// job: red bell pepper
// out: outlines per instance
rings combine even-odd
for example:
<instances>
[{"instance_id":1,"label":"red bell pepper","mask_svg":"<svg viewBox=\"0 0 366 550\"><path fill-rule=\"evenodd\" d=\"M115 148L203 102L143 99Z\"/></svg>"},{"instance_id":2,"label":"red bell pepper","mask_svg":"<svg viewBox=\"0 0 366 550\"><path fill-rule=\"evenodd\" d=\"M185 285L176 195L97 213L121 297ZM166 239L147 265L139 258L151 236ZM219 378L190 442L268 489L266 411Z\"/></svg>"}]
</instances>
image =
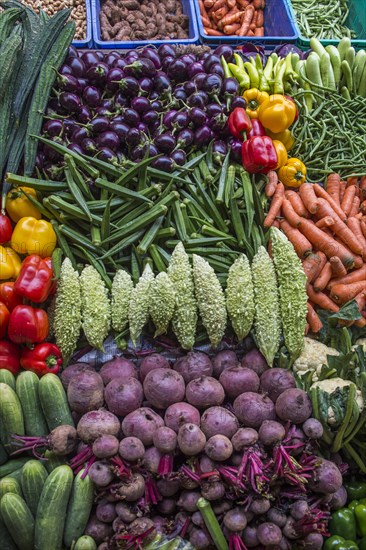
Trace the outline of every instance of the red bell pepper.
<instances>
[{"instance_id":1,"label":"red bell pepper","mask_svg":"<svg viewBox=\"0 0 366 550\"><path fill-rule=\"evenodd\" d=\"M252 127L252 122L245 109L244 108L236 107L230 114L228 120L229 130L232 135L237 139L243 141L245 138L244 134L249 131Z\"/></svg>"},{"instance_id":2,"label":"red bell pepper","mask_svg":"<svg viewBox=\"0 0 366 550\"><path fill-rule=\"evenodd\" d=\"M0 284L0 301L4 303L10 312L18 305L20 305L23 303L23 299L15 293L14 286L15 282L5 282Z\"/></svg>"},{"instance_id":3,"label":"red bell pepper","mask_svg":"<svg viewBox=\"0 0 366 550\"><path fill-rule=\"evenodd\" d=\"M6 215L0 213L0 244L4 244L10 241L11 239L12 234L13 230L10 218Z\"/></svg>"},{"instance_id":4,"label":"red bell pepper","mask_svg":"<svg viewBox=\"0 0 366 550\"><path fill-rule=\"evenodd\" d=\"M245 169L250 173L263 173L265 174L276 168L278 160L276 151L271 138L268 136L256 136L244 141L242 145L242 162Z\"/></svg>"},{"instance_id":5,"label":"red bell pepper","mask_svg":"<svg viewBox=\"0 0 366 550\"><path fill-rule=\"evenodd\" d=\"M10 313L8 309L4 303L0 302L0 338L4 338L6 336L10 317Z\"/></svg>"},{"instance_id":6,"label":"red bell pepper","mask_svg":"<svg viewBox=\"0 0 366 550\"><path fill-rule=\"evenodd\" d=\"M51 258L42 259L40 256L34 254L25 258L22 264L21 270L16 280L14 288L16 293L21 296L28 299L33 302L37 303L41 303L47 300L54 282L53 279L54 274L51 264Z\"/></svg>"},{"instance_id":7,"label":"red bell pepper","mask_svg":"<svg viewBox=\"0 0 366 550\"><path fill-rule=\"evenodd\" d=\"M62 364L62 357L60 349L54 344L45 342L35 346L33 349L25 349L21 355L20 364L23 369L32 371L39 376L49 373L56 374L59 372Z\"/></svg>"},{"instance_id":8,"label":"red bell pepper","mask_svg":"<svg viewBox=\"0 0 366 550\"><path fill-rule=\"evenodd\" d=\"M260 136L265 136L266 134L265 128L259 120L260 119L253 119L251 120L252 126L251 130L247 133L247 139L250 139L251 137Z\"/></svg>"},{"instance_id":9,"label":"red bell pepper","mask_svg":"<svg viewBox=\"0 0 366 550\"><path fill-rule=\"evenodd\" d=\"M8 336L11 341L15 343L38 343L42 342L48 337L49 325L47 313L44 310L25 305L19 305L11 312L8 330Z\"/></svg>"},{"instance_id":10,"label":"red bell pepper","mask_svg":"<svg viewBox=\"0 0 366 550\"><path fill-rule=\"evenodd\" d=\"M21 353L19 348L13 343L6 340L0 340L0 369L6 369L13 373L14 375L17 374L20 369L20 357Z\"/></svg>"}]
</instances>

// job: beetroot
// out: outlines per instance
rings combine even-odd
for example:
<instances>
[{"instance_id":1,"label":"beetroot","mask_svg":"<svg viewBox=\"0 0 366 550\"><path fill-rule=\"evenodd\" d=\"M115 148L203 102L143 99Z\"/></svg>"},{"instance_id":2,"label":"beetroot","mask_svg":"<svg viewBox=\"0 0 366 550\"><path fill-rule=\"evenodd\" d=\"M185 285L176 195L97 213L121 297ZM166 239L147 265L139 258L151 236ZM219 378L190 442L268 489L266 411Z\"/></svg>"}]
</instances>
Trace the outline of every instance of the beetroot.
<instances>
[{"instance_id":1,"label":"beetroot","mask_svg":"<svg viewBox=\"0 0 366 550\"><path fill-rule=\"evenodd\" d=\"M177 435L175 431L168 427L162 426L155 431L153 435L153 443L156 448L162 453L167 453L172 452L175 450L177 443Z\"/></svg>"},{"instance_id":2,"label":"beetroot","mask_svg":"<svg viewBox=\"0 0 366 550\"><path fill-rule=\"evenodd\" d=\"M116 517L117 515L116 511L115 504L107 502L108 501L102 501L97 505L96 510L96 516L99 521L101 521L105 523L112 523Z\"/></svg>"},{"instance_id":3,"label":"beetroot","mask_svg":"<svg viewBox=\"0 0 366 550\"><path fill-rule=\"evenodd\" d=\"M166 358L161 355L157 353L155 353L145 357L141 362L139 370L140 379L143 384L146 375L151 371L160 368L170 368L170 365Z\"/></svg>"},{"instance_id":4,"label":"beetroot","mask_svg":"<svg viewBox=\"0 0 366 550\"><path fill-rule=\"evenodd\" d=\"M263 522L258 525L257 532L257 536L259 541L264 547L280 545L279 544L282 538L282 531L278 526L273 523L269 522Z\"/></svg>"},{"instance_id":5,"label":"beetroot","mask_svg":"<svg viewBox=\"0 0 366 550\"><path fill-rule=\"evenodd\" d=\"M107 385L104 392L104 396L108 409L115 414L119 416L125 416L141 406L143 399L143 391L142 386L138 380L130 377L130 378L123 380L120 377L110 381Z\"/></svg>"},{"instance_id":6,"label":"beetroot","mask_svg":"<svg viewBox=\"0 0 366 550\"><path fill-rule=\"evenodd\" d=\"M223 387L227 396L232 400L242 393L249 392L258 392L260 382L258 375L252 370L240 366L228 367L223 371L219 379L219 380Z\"/></svg>"},{"instance_id":7,"label":"beetroot","mask_svg":"<svg viewBox=\"0 0 366 550\"><path fill-rule=\"evenodd\" d=\"M309 418L304 423L303 422L302 429L305 434L305 435L311 439L319 439L322 437L324 430L322 425L320 421L314 418Z\"/></svg>"},{"instance_id":8,"label":"beetroot","mask_svg":"<svg viewBox=\"0 0 366 550\"><path fill-rule=\"evenodd\" d=\"M115 436L108 434L103 434L96 439L93 444L92 448L93 454L99 459L112 457L118 453L119 445L119 440Z\"/></svg>"},{"instance_id":9,"label":"beetroot","mask_svg":"<svg viewBox=\"0 0 366 550\"><path fill-rule=\"evenodd\" d=\"M264 420L258 431L259 439L264 446L270 446L275 444L283 440L285 436L285 429L283 425L276 421L270 420Z\"/></svg>"},{"instance_id":10,"label":"beetroot","mask_svg":"<svg viewBox=\"0 0 366 550\"><path fill-rule=\"evenodd\" d=\"M128 524L132 522L137 518L136 514L127 503L123 502L119 502L115 505L115 509L117 514L122 520L123 521Z\"/></svg>"},{"instance_id":11,"label":"beetroot","mask_svg":"<svg viewBox=\"0 0 366 550\"><path fill-rule=\"evenodd\" d=\"M145 446L153 444L153 434L156 429L164 425L164 421L158 414L148 407L140 407L140 408L128 414L122 421L122 429L125 436L133 436L139 438Z\"/></svg>"},{"instance_id":12,"label":"beetroot","mask_svg":"<svg viewBox=\"0 0 366 550\"><path fill-rule=\"evenodd\" d=\"M143 385L145 396L151 405L159 409L165 409L171 405L180 401L184 398L185 390L184 378L178 373L170 369L164 368L160 368L150 371L146 376Z\"/></svg>"},{"instance_id":13,"label":"beetroot","mask_svg":"<svg viewBox=\"0 0 366 550\"><path fill-rule=\"evenodd\" d=\"M309 487L314 491L318 493L327 494L332 494L339 490L342 485L342 475L335 463L325 459L319 459L315 468L313 471L313 475L311 480L309 480Z\"/></svg>"},{"instance_id":14,"label":"beetroot","mask_svg":"<svg viewBox=\"0 0 366 550\"><path fill-rule=\"evenodd\" d=\"M125 381L132 377L137 379L138 377L137 370L133 362L126 359L122 357L114 357L113 359L103 364L102 368L100 369L99 373L103 380L104 385L106 385L111 381L117 378Z\"/></svg>"},{"instance_id":15,"label":"beetroot","mask_svg":"<svg viewBox=\"0 0 366 550\"><path fill-rule=\"evenodd\" d=\"M245 447L254 445L258 439L258 432L252 428L239 428L232 438L231 441L236 452L242 451Z\"/></svg>"},{"instance_id":16,"label":"beetroot","mask_svg":"<svg viewBox=\"0 0 366 550\"><path fill-rule=\"evenodd\" d=\"M242 364L241 362L242 367L248 368L254 371L258 376L262 375L265 370L270 370L266 361L263 355L255 347L245 355L242 359Z\"/></svg>"},{"instance_id":17,"label":"beetroot","mask_svg":"<svg viewBox=\"0 0 366 550\"><path fill-rule=\"evenodd\" d=\"M197 425L188 423L181 426L178 433L178 444L181 451L184 455L188 456L192 456L200 453L204 449L206 442L206 438L204 434Z\"/></svg>"},{"instance_id":18,"label":"beetroot","mask_svg":"<svg viewBox=\"0 0 366 550\"><path fill-rule=\"evenodd\" d=\"M225 397L225 393L222 386L215 378L207 376L202 376L189 382L186 389L186 398L189 403L200 409L204 409L211 406L221 405Z\"/></svg>"},{"instance_id":19,"label":"beetroot","mask_svg":"<svg viewBox=\"0 0 366 550\"><path fill-rule=\"evenodd\" d=\"M226 437L222 435L215 435L210 438L207 442L205 447L205 451L208 457L215 461L219 461L219 462L227 460L231 457L233 451L233 447L231 441Z\"/></svg>"},{"instance_id":20,"label":"beetroot","mask_svg":"<svg viewBox=\"0 0 366 550\"><path fill-rule=\"evenodd\" d=\"M201 376L211 376L213 371L213 366L209 356L201 352L190 352L184 356L178 359L175 363L173 367L175 371L182 375L185 383L188 384L190 381L200 377Z\"/></svg>"},{"instance_id":21,"label":"beetroot","mask_svg":"<svg viewBox=\"0 0 366 550\"><path fill-rule=\"evenodd\" d=\"M75 411L83 414L89 411L102 407L104 401L103 390L103 381L101 377L97 372L90 370L86 370L75 375L70 381L68 385L67 396L70 408Z\"/></svg>"},{"instance_id":22,"label":"beetroot","mask_svg":"<svg viewBox=\"0 0 366 550\"><path fill-rule=\"evenodd\" d=\"M312 407L310 399L306 392L300 389L293 388L287 389L281 393L276 402L276 414L283 420L289 421L295 424L301 424L311 416L312 411Z\"/></svg>"},{"instance_id":23,"label":"beetroot","mask_svg":"<svg viewBox=\"0 0 366 550\"><path fill-rule=\"evenodd\" d=\"M118 489L118 494L120 498L129 502L135 502L140 498L144 496L145 490L145 481L142 475L138 473L132 473L130 478L126 479L123 483L121 483Z\"/></svg>"},{"instance_id":24,"label":"beetroot","mask_svg":"<svg viewBox=\"0 0 366 550\"><path fill-rule=\"evenodd\" d=\"M180 482L177 480L162 478L163 479L158 479L157 484L157 486L158 490L163 497L170 497L174 495L179 491L180 487Z\"/></svg>"},{"instance_id":25,"label":"beetroot","mask_svg":"<svg viewBox=\"0 0 366 550\"><path fill-rule=\"evenodd\" d=\"M234 411L240 422L241 422L246 426L254 428L259 428L264 420L274 420L276 417L274 404L269 397L252 392L247 392L238 396L233 403Z\"/></svg>"},{"instance_id":26,"label":"beetroot","mask_svg":"<svg viewBox=\"0 0 366 550\"><path fill-rule=\"evenodd\" d=\"M145 448L141 440L136 437L125 437L120 441L119 446L119 453L122 458L123 459L130 462L134 462L143 458L145 453Z\"/></svg>"},{"instance_id":27,"label":"beetroot","mask_svg":"<svg viewBox=\"0 0 366 550\"><path fill-rule=\"evenodd\" d=\"M198 491L182 491L179 498L178 503L177 501L178 506L182 507L184 510L191 513L197 511L197 503L199 499L200 497L201 499L201 493Z\"/></svg>"},{"instance_id":28,"label":"beetroot","mask_svg":"<svg viewBox=\"0 0 366 550\"><path fill-rule=\"evenodd\" d=\"M291 372L282 368L272 368L267 370L261 375L260 382L260 388L262 392L268 394L271 400L275 403L280 394L287 389L296 388L296 382L294 377Z\"/></svg>"},{"instance_id":29,"label":"beetroot","mask_svg":"<svg viewBox=\"0 0 366 550\"><path fill-rule=\"evenodd\" d=\"M243 508L233 508L227 512L224 517L224 524L226 528L233 532L240 532L246 527L247 523L247 519Z\"/></svg>"},{"instance_id":30,"label":"beetroot","mask_svg":"<svg viewBox=\"0 0 366 550\"><path fill-rule=\"evenodd\" d=\"M162 455L157 448L153 446L146 449L143 460L143 464L145 469L149 472L153 474L157 474L159 469L159 465L162 458Z\"/></svg>"},{"instance_id":31,"label":"beetroot","mask_svg":"<svg viewBox=\"0 0 366 550\"><path fill-rule=\"evenodd\" d=\"M193 527L191 531L189 536L189 540L192 546L197 550L203 550L212 546L212 542L211 539L206 531Z\"/></svg>"},{"instance_id":32,"label":"beetroot","mask_svg":"<svg viewBox=\"0 0 366 550\"><path fill-rule=\"evenodd\" d=\"M77 375L86 371L95 371L94 367L88 363L79 362L70 365L65 369L61 372L60 377L65 390L66 392L71 379Z\"/></svg>"},{"instance_id":33,"label":"beetroot","mask_svg":"<svg viewBox=\"0 0 366 550\"><path fill-rule=\"evenodd\" d=\"M235 434L239 427L239 423L235 415L227 409L223 407L209 407L203 414L201 418L201 428L206 437L209 438L219 434L224 435L230 439Z\"/></svg>"},{"instance_id":34,"label":"beetroot","mask_svg":"<svg viewBox=\"0 0 366 550\"><path fill-rule=\"evenodd\" d=\"M112 533L112 525L99 521L96 516L91 516L85 529L84 534L92 537L97 544L101 544L103 541L107 540Z\"/></svg>"},{"instance_id":35,"label":"beetroot","mask_svg":"<svg viewBox=\"0 0 366 550\"><path fill-rule=\"evenodd\" d=\"M177 433L182 425L188 423L192 423L200 426L200 414L198 410L194 407L188 403L180 402L181 403L176 403L167 408L166 412L164 417L165 425L172 429Z\"/></svg>"},{"instance_id":36,"label":"beetroot","mask_svg":"<svg viewBox=\"0 0 366 550\"><path fill-rule=\"evenodd\" d=\"M224 350L217 353L212 360L213 370L213 374L212 374L215 378L219 378L221 374L224 370L228 368L237 366L239 363L235 352L230 350Z\"/></svg>"},{"instance_id":37,"label":"beetroot","mask_svg":"<svg viewBox=\"0 0 366 550\"><path fill-rule=\"evenodd\" d=\"M78 423L77 430L78 435L84 443L92 443L99 436L103 434L110 434L117 437L119 435L121 424L117 417L113 414L103 409L98 409L100 410L91 411L84 414Z\"/></svg>"},{"instance_id":38,"label":"beetroot","mask_svg":"<svg viewBox=\"0 0 366 550\"><path fill-rule=\"evenodd\" d=\"M104 487L108 485L113 481L114 475L112 471L108 462L103 460L95 461L91 466L88 472L90 478L96 486L100 487Z\"/></svg>"},{"instance_id":39,"label":"beetroot","mask_svg":"<svg viewBox=\"0 0 366 550\"><path fill-rule=\"evenodd\" d=\"M204 481L201 485L201 491L202 497L209 501L216 501L222 499L225 495L226 489L225 491L225 486L222 482L218 481Z\"/></svg>"}]
</instances>

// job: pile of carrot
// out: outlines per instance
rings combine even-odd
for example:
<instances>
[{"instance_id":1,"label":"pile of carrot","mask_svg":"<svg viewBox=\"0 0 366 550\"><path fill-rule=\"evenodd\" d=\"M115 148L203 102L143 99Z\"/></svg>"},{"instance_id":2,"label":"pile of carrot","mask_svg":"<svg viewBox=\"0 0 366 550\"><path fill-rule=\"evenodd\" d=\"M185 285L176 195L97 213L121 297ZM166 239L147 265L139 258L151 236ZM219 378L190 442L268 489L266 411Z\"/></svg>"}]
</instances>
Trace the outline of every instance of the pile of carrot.
<instances>
[{"instance_id":1,"label":"pile of carrot","mask_svg":"<svg viewBox=\"0 0 366 550\"><path fill-rule=\"evenodd\" d=\"M246 36L264 36L264 16L265 0L199 0L200 12L205 33L210 36L223 36L227 35Z\"/></svg>"},{"instance_id":2,"label":"pile of carrot","mask_svg":"<svg viewBox=\"0 0 366 550\"><path fill-rule=\"evenodd\" d=\"M322 329L322 323L315 309L319 308L333 312L338 312L341 306L352 300L356 301L361 317L358 321L343 322L348 326L354 324L359 327L366 327L366 175L360 178L352 177L343 182L338 174L334 173L328 176L325 188L318 184L303 183L298 190L286 190L283 184L279 181L275 172L271 171L265 191L267 196L271 198L270 208L264 222L265 227L275 226L281 229L292 243L301 260L307 279L308 309L307 330L316 333Z\"/></svg>"}]
</instances>

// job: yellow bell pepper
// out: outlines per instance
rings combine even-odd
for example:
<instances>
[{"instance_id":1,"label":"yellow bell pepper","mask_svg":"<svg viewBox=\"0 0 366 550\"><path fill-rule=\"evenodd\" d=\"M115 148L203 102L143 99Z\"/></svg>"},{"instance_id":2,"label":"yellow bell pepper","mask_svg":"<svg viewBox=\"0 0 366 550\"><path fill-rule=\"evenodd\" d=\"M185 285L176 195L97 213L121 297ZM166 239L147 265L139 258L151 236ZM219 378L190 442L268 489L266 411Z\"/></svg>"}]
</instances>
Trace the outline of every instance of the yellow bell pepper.
<instances>
[{"instance_id":1,"label":"yellow bell pepper","mask_svg":"<svg viewBox=\"0 0 366 550\"><path fill-rule=\"evenodd\" d=\"M282 142L277 140L273 140L273 144L275 148L277 155L278 162L277 163L275 170L277 170L283 166L287 163L288 159L287 149L286 148Z\"/></svg>"},{"instance_id":2,"label":"yellow bell pepper","mask_svg":"<svg viewBox=\"0 0 366 550\"><path fill-rule=\"evenodd\" d=\"M12 248L0 246L0 280L6 280L13 279L17 278L21 269L21 260L16 252Z\"/></svg>"},{"instance_id":3,"label":"yellow bell pepper","mask_svg":"<svg viewBox=\"0 0 366 550\"><path fill-rule=\"evenodd\" d=\"M298 188L305 182L306 178L306 168L304 164L300 159L296 158L290 158L287 163L278 170L278 175L279 179L285 186L293 188Z\"/></svg>"},{"instance_id":4,"label":"yellow bell pepper","mask_svg":"<svg viewBox=\"0 0 366 550\"><path fill-rule=\"evenodd\" d=\"M38 220L33 217L22 217L17 223L12 234L11 245L14 250L21 254L36 254L43 258L51 256L57 241L56 235L52 226L48 221L42 219Z\"/></svg>"},{"instance_id":5,"label":"yellow bell pepper","mask_svg":"<svg viewBox=\"0 0 366 550\"><path fill-rule=\"evenodd\" d=\"M277 133L271 132L271 131L267 129L266 132L267 135L273 139L271 140L276 140L282 142L286 148L287 151L291 150L295 142L295 139L293 135L289 129L284 130L283 132Z\"/></svg>"},{"instance_id":6,"label":"yellow bell pepper","mask_svg":"<svg viewBox=\"0 0 366 550\"><path fill-rule=\"evenodd\" d=\"M269 94L267 92L258 90L257 88L252 88L245 91L243 96L247 103L246 112L250 118L258 118L258 110L260 106L263 102L269 98Z\"/></svg>"},{"instance_id":7,"label":"yellow bell pepper","mask_svg":"<svg viewBox=\"0 0 366 550\"><path fill-rule=\"evenodd\" d=\"M289 128L295 120L297 113L297 109L295 103L291 100L279 94L272 95L259 106L258 113L258 118L264 127L275 133L279 133Z\"/></svg>"},{"instance_id":8,"label":"yellow bell pepper","mask_svg":"<svg viewBox=\"0 0 366 550\"><path fill-rule=\"evenodd\" d=\"M35 199L37 199L36 191L34 189L27 187L19 187L19 188L10 190L6 197L6 209L8 214L13 222L18 222L21 218L26 217L33 217L38 220L42 218L42 216L39 210L28 198L22 191L24 190L26 193Z\"/></svg>"}]
</instances>

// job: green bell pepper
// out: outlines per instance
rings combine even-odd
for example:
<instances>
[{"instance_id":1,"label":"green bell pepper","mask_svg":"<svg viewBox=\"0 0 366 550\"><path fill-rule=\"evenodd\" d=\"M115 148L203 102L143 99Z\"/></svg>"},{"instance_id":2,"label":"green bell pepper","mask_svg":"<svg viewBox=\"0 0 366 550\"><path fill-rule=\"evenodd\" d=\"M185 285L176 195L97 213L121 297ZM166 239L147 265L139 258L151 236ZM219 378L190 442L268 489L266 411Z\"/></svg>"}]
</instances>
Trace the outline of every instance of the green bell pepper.
<instances>
[{"instance_id":1,"label":"green bell pepper","mask_svg":"<svg viewBox=\"0 0 366 550\"><path fill-rule=\"evenodd\" d=\"M344 538L344 539L353 541L356 540L357 535L356 528L356 521L354 511L348 508L342 508L337 510L332 514L328 524L328 530L331 535L338 535Z\"/></svg>"},{"instance_id":2,"label":"green bell pepper","mask_svg":"<svg viewBox=\"0 0 366 550\"><path fill-rule=\"evenodd\" d=\"M358 541L358 544L359 550L366 550L366 537L364 537Z\"/></svg>"},{"instance_id":3,"label":"green bell pepper","mask_svg":"<svg viewBox=\"0 0 366 550\"><path fill-rule=\"evenodd\" d=\"M342 537L337 535L333 535L325 541L323 548L323 550L358 550L358 545L352 540L347 540Z\"/></svg>"},{"instance_id":4,"label":"green bell pepper","mask_svg":"<svg viewBox=\"0 0 366 550\"><path fill-rule=\"evenodd\" d=\"M364 504L359 504L355 507L354 512L356 523L357 532L360 537L366 537L366 505Z\"/></svg>"},{"instance_id":5,"label":"green bell pepper","mask_svg":"<svg viewBox=\"0 0 366 550\"><path fill-rule=\"evenodd\" d=\"M348 499L351 500L357 500L361 498L366 498L366 482L348 482L350 483L345 483L345 487L347 491Z\"/></svg>"}]
</instances>

